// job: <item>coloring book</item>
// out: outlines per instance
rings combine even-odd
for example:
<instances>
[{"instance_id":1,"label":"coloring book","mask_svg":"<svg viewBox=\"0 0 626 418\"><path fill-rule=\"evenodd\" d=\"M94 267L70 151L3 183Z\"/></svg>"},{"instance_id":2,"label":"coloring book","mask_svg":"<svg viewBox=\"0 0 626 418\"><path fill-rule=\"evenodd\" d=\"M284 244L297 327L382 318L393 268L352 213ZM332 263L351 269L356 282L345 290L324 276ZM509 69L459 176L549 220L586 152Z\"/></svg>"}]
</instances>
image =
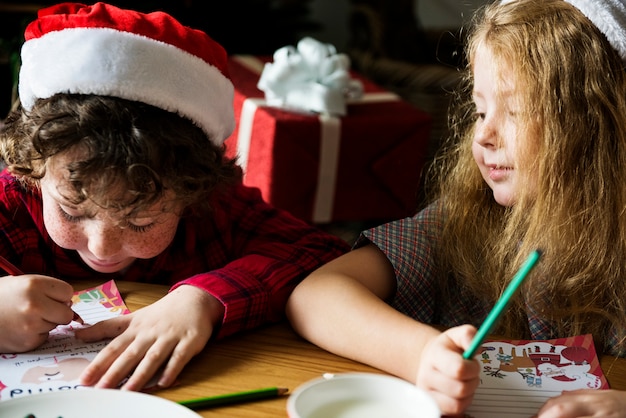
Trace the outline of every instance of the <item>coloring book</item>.
<instances>
[{"instance_id":1,"label":"coloring book","mask_svg":"<svg viewBox=\"0 0 626 418\"><path fill-rule=\"evenodd\" d=\"M601 369L594 345L592 336L589 334L573 337L549 340L487 340L479 350L476 357L481 364L481 382L466 416L474 418L530 417L534 416L547 399L558 395L563 391L579 389L608 389L609 385Z\"/></svg>"},{"instance_id":2,"label":"coloring book","mask_svg":"<svg viewBox=\"0 0 626 418\"><path fill-rule=\"evenodd\" d=\"M111 318L129 313L113 280L96 287L76 292L72 300L73 304L72 309L81 316L86 325L82 325L74 321L67 325L60 325L50 332L48 340L34 351L16 354L0 354L0 401L6 400L31 394L76 389L81 387L78 379L84 369L106 345L111 340L105 340L93 343L86 343L74 338L74 330L86 326Z\"/></svg>"}]
</instances>

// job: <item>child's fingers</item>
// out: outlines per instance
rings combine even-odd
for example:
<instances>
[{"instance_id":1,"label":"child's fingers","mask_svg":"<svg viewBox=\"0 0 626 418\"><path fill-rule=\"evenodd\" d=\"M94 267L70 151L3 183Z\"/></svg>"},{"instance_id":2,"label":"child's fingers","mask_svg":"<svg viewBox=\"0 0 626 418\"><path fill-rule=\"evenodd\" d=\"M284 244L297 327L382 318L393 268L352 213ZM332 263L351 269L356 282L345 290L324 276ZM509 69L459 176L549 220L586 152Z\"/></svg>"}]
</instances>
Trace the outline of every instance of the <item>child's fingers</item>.
<instances>
[{"instance_id":1,"label":"child's fingers","mask_svg":"<svg viewBox=\"0 0 626 418\"><path fill-rule=\"evenodd\" d=\"M127 360L128 355L127 351L134 341L132 338L128 338L122 335L109 343L86 368L81 375L81 383L88 386L96 385L99 387L116 387L132 370L136 364ZM140 358L144 355L145 351L141 351L136 344L133 348L134 354Z\"/></svg>"},{"instance_id":2,"label":"child's fingers","mask_svg":"<svg viewBox=\"0 0 626 418\"><path fill-rule=\"evenodd\" d=\"M115 387L125 380L122 389L138 391L145 387L148 382L154 377L161 367L168 359L176 346L176 340L135 338L129 344L121 343L107 346L90 365L90 369L85 372L85 382L89 382L97 387L106 388Z\"/></svg>"},{"instance_id":3,"label":"child's fingers","mask_svg":"<svg viewBox=\"0 0 626 418\"><path fill-rule=\"evenodd\" d=\"M48 332L60 324L69 324L72 320L74 316L74 313L68 305L68 304L47 299L41 306L42 312L42 320L47 323Z\"/></svg>"},{"instance_id":4,"label":"child's fingers","mask_svg":"<svg viewBox=\"0 0 626 418\"><path fill-rule=\"evenodd\" d=\"M471 404L473 397L463 398L454 398L445 393L439 392L429 391L429 393L433 399L437 404L442 412L446 416L462 416L463 413Z\"/></svg>"},{"instance_id":5,"label":"child's fingers","mask_svg":"<svg viewBox=\"0 0 626 418\"><path fill-rule=\"evenodd\" d=\"M159 339L148 347L145 355L137 365L132 374L122 388L128 390L140 390L145 387L148 382L152 379L166 362L171 358L173 352L175 352L178 341ZM181 365L175 365L178 370L173 376L173 380L178 374L186 362ZM169 374L174 371L168 371ZM161 385L161 379L158 384Z\"/></svg>"},{"instance_id":6,"label":"child's fingers","mask_svg":"<svg viewBox=\"0 0 626 418\"><path fill-rule=\"evenodd\" d=\"M452 413L463 406L467 406L474 394L480 382L478 374L473 371L473 364L464 360L457 355L447 364L442 356L442 362L436 362L428 369L421 369L418 382L418 386L434 394L442 400L441 408L446 407L445 411ZM458 363L458 368L453 365L454 362Z\"/></svg>"},{"instance_id":7,"label":"child's fingers","mask_svg":"<svg viewBox=\"0 0 626 418\"><path fill-rule=\"evenodd\" d=\"M459 349L461 353L466 349L470 347L472 340L476 334L477 330L474 326L470 325L463 325L451 328L445 331L445 333L448 337Z\"/></svg>"},{"instance_id":8,"label":"child's fingers","mask_svg":"<svg viewBox=\"0 0 626 418\"><path fill-rule=\"evenodd\" d=\"M116 387L125 376L123 376L116 381L116 375L110 375L106 377L112 381L107 380L100 382L115 361L133 341L132 336L125 336L121 335L128 327L132 314L106 320L89 327L77 330L75 332L76 337L84 341L89 342L98 341L110 338L114 338L96 357L87 367L81 375L81 383L90 386L100 383L106 387Z\"/></svg>"},{"instance_id":9,"label":"child's fingers","mask_svg":"<svg viewBox=\"0 0 626 418\"><path fill-rule=\"evenodd\" d=\"M166 365L158 382L159 386L164 387L171 386L175 381L177 377L188 362L198 353L202 350L203 345L199 345L197 341L186 340L177 344L170 357Z\"/></svg>"},{"instance_id":10,"label":"child's fingers","mask_svg":"<svg viewBox=\"0 0 626 418\"><path fill-rule=\"evenodd\" d=\"M469 345L476 329L470 326L462 326L449 329L428 344L422 354L417 380L417 385L428 391L433 397L446 415L455 415L460 413L470 405L474 393L479 384L479 366L477 362L465 360L461 355L465 345Z\"/></svg>"},{"instance_id":11,"label":"child's fingers","mask_svg":"<svg viewBox=\"0 0 626 418\"><path fill-rule=\"evenodd\" d=\"M72 297L74 293L73 288L70 284L62 280L45 276L35 276L32 281L32 286L37 289L38 292L42 292L45 296L55 301L65 303L71 302Z\"/></svg>"},{"instance_id":12,"label":"child's fingers","mask_svg":"<svg viewBox=\"0 0 626 418\"><path fill-rule=\"evenodd\" d=\"M430 371L426 370L421 371L422 375L419 380L418 385L423 388L432 391L442 392L451 397L456 398L462 398L473 395L474 388L474 380L465 381L454 377L460 373L449 374L433 368Z\"/></svg>"},{"instance_id":13,"label":"child's fingers","mask_svg":"<svg viewBox=\"0 0 626 418\"><path fill-rule=\"evenodd\" d=\"M84 341L89 342L99 341L105 339L109 339L118 337L121 334L127 329L130 323L132 314L128 315L124 315L106 320L85 328L82 328L75 331L76 337Z\"/></svg>"}]
</instances>

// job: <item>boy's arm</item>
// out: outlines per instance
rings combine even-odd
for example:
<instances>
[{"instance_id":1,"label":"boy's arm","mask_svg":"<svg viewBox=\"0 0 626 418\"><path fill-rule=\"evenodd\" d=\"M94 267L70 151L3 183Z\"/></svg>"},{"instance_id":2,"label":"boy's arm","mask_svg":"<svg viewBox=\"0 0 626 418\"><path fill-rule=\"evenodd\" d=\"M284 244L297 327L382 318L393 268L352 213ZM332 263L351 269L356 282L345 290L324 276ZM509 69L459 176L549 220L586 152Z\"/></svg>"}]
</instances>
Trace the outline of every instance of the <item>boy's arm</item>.
<instances>
[{"instance_id":1,"label":"boy's arm","mask_svg":"<svg viewBox=\"0 0 626 418\"><path fill-rule=\"evenodd\" d=\"M220 232L219 240L223 241L223 251L227 252L230 259L223 267L196 275L175 285L173 289L183 284L189 284L203 289L222 302L225 310L224 317L217 334L221 337L246 329L251 329L268 322L274 322L284 318L284 310L287 299L293 289L304 277L317 268L349 250L349 245L339 238L294 217L285 211L273 207L263 201L258 190L239 185L214 206L213 220Z\"/></svg>"}]
</instances>

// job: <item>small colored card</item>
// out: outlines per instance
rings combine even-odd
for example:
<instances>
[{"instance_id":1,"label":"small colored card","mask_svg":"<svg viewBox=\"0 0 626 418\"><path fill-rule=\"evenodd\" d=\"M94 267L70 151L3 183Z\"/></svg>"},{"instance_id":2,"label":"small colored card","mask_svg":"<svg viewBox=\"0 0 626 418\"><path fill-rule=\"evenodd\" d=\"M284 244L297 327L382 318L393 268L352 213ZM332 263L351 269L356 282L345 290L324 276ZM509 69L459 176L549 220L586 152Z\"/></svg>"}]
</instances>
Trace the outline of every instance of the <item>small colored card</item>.
<instances>
[{"instance_id":1,"label":"small colored card","mask_svg":"<svg viewBox=\"0 0 626 418\"><path fill-rule=\"evenodd\" d=\"M16 354L0 354L0 401L6 400L32 394L76 389L81 387L78 379L84 369L107 344L111 340L105 340L93 343L86 343L75 338L74 330L105 320L130 313L123 300L115 282L111 280L99 286L77 292L72 299L73 304L72 309L83 318L85 326L73 321L67 325L60 325L50 332L48 340L34 351Z\"/></svg>"},{"instance_id":2,"label":"small colored card","mask_svg":"<svg viewBox=\"0 0 626 418\"><path fill-rule=\"evenodd\" d=\"M475 394L473 403L465 415L474 418L528 417L535 416L540 407L550 398L559 395L563 391L579 389L608 389L609 385L600 366L591 334L550 340L489 340L484 343L476 356L481 363L481 383Z\"/></svg>"}]
</instances>

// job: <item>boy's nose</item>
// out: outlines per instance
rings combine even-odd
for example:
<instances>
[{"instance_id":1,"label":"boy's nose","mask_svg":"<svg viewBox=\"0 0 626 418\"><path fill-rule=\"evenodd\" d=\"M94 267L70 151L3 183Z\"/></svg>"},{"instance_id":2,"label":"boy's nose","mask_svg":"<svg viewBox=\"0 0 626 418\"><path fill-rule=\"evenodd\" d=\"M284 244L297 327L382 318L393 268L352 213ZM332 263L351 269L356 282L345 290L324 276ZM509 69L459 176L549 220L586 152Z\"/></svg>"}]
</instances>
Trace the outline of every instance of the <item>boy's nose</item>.
<instances>
[{"instance_id":1,"label":"boy's nose","mask_svg":"<svg viewBox=\"0 0 626 418\"><path fill-rule=\"evenodd\" d=\"M90 252L96 257L101 260L105 260L118 253L122 245L122 231L119 227L110 225L103 225L96 223L88 232L88 247Z\"/></svg>"}]
</instances>

